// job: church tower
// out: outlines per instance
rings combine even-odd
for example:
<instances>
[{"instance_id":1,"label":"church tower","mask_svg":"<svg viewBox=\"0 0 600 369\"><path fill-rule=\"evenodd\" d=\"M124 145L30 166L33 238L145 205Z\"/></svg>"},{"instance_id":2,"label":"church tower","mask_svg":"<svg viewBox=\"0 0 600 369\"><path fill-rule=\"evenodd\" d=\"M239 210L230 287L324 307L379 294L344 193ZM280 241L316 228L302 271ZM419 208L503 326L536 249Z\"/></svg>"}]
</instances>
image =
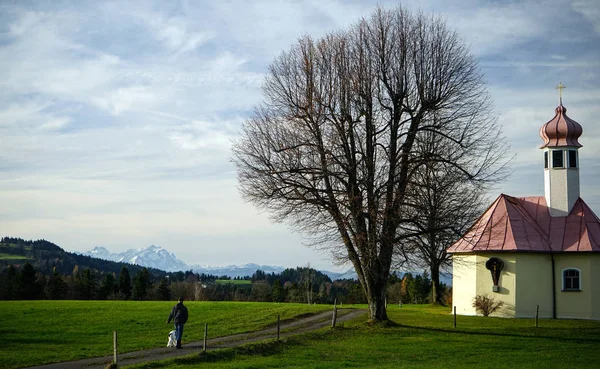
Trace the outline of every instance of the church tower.
<instances>
[{"instance_id":1,"label":"church tower","mask_svg":"<svg viewBox=\"0 0 600 369\"><path fill-rule=\"evenodd\" d=\"M555 110L555 117L540 128L540 135L544 142L541 148L544 154L544 164L545 198L552 217L563 217L567 216L580 196L579 169L579 160L578 149L583 146L577 141L583 131L581 125L566 115L567 110L562 104L562 89L566 87L559 83L558 88L560 95L559 105Z\"/></svg>"}]
</instances>

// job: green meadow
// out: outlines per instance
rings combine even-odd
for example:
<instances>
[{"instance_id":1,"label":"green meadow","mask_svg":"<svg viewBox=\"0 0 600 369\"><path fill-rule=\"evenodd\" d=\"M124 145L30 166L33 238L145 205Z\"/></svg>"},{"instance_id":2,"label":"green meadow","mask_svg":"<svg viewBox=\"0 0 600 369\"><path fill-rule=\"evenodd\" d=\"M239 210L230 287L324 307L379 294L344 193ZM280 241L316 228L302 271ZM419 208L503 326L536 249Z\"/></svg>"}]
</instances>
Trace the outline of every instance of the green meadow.
<instances>
[{"instance_id":1,"label":"green meadow","mask_svg":"<svg viewBox=\"0 0 600 369\"><path fill-rule=\"evenodd\" d=\"M524 368L595 368L600 361L600 321L559 320L541 320L537 329L533 319L512 319L457 316L457 328L453 328L453 317L447 307L435 307L420 305L405 305L401 308L390 305L388 312L393 324L369 326L361 318L345 324L341 328L327 329L290 338L280 342L272 341L231 349L212 351L199 355L134 366L132 368L220 369L281 368L316 368L323 369L346 368Z\"/></svg>"},{"instance_id":2,"label":"green meadow","mask_svg":"<svg viewBox=\"0 0 600 369\"><path fill-rule=\"evenodd\" d=\"M0 368L16 368L54 362L67 361L91 357L112 355L113 345L113 331L118 330L119 349L120 353L166 346L168 332L173 329L173 324L165 324L174 302L161 301L45 301L0 301ZM201 302L185 302L189 309L190 321L185 325L184 342L199 341L203 338L205 322L209 324L209 333L211 338L251 331L274 325L279 314L281 320L287 320L303 314L318 312L331 309L331 307L322 305L310 306L303 304L268 303Z\"/></svg>"},{"instance_id":3,"label":"green meadow","mask_svg":"<svg viewBox=\"0 0 600 369\"><path fill-rule=\"evenodd\" d=\"M508 319L458 316L456 329L449 308L420 305L390 305L388 311L392 324L367 325L363 316L334 329L328 328L278 341L270 340L237 348L212 351L199 355L135 366L133 368L363 368L562 368L596 368L600 359L600 322L576 320L541 320L538 329L532 319ZM119 330L120 352L164 346L171 326L164 324L173 302L73 301L0 301L0 368L10 368L112 354L112 330ZM214 337L256 330L272 325L279 314L283 320L308 313L330 310L332 306L295 304L216 302L188 302L191 319L186 326L184 343L202 339L204 323L209 323L209 336Z\"/></svg>"},{"instance_id":4,"label":"green meadow","mask_svg":"<svg viewBox=\"0 0 600 369\"><path fill-rule=\"evenodd\" d=\"M215 280L215 283L218 284L225 284L244 285L250 285L253 283L249 280Z\"/></svg>"},{"instance_id":5,"label":"green meadow","mask_svg":"<svg viewBox=\"0 0 600 369\"><path fill-rule=\"evenodd\" d=\"M0 253L0 260L8 260L6 261L13 260L17 261L21 260L25 261L26 260L32 260L32 259L25 256L20 255L8 254L4 253Z\"/></svg>"}]
</instances>

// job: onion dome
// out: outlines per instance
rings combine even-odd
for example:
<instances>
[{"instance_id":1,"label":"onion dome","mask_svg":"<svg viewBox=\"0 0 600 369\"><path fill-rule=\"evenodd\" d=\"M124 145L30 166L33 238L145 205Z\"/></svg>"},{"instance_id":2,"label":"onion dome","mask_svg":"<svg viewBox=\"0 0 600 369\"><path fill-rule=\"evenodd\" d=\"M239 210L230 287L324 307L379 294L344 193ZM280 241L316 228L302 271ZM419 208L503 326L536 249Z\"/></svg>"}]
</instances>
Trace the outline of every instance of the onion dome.
<instances>
[{"instance_id":1,"label":"onion dome","mask_svg":"<svg viewBox=\"0 0 600 369\"><path fill-rule=\"evenodd\" d=\"M583 130L580 124L569 118L566 114L567 109L563 106L561 101L560 105L555 110L555 115L553 119L543 125L540 129L540 137L545 141L541 148L550 147L569 146L576 147L583 147L578 141L578 138L582 135Z\"/></svg>"}]
</instances>

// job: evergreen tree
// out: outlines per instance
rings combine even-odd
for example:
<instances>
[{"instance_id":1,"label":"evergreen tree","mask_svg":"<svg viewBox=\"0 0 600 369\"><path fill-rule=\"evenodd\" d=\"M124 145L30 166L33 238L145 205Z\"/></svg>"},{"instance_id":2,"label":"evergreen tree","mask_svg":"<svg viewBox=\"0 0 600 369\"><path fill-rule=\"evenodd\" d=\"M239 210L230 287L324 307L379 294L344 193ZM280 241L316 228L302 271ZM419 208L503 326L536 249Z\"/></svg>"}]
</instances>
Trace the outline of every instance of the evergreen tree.
<instances>
[{"instance_id":1,"label":"evergreen tree","mask_svg":"<svg viewBox=\"0 0 600 369\"><path fill-rule=\"evenodd\" d=\"M31 300L41 298L42 288L36 277L36 270L30 262L26 262L23 266L19 275L18 282L18 294L19 298L26 300Z\"/></svg>"},{"instance_id":2,"label":"evergreen tree","mask_svg":"<svg viewBox=\"0 0 600 369\"><path fill-rule=\"evenodd\" d=\"M56 270L56 268L53 269L53 274L50 276L48 278L45 291L47 298L51 300L55 300L64 299L66 296L68 289L67 285L60 274Z\"/></svg>"},{"instance_id":3,"label":"evergreen tree","mask_svg":"<svg viewBox=\"0 0 600 369\"><path fill-rule=\"evenodd\" d=\"M131 296L131 278L128 270L126 266L123 266L123 267L120 272L119 279L119 295L124 299L129 299Z\"/></svg>"},{"instance_id":4,"label":"evergreen tree","mask_svg":"<svg viewBox=\"0 0 600 369\"><path fill-rule=\"evenodd\" d=\"M278 279L273 282L272 291L272 298L273 302L283 302L285 299L285 291L283 288L279 279Z\"/></svg>"},{"instance_id":5,"label":"evergreen tree","mask_svg":"<svg viewBox=\"0 0 600 369\"><path fill-rule=\"evenodd\" d=\"M139 272L138 272L134 278L133 289L133 298L136 300L145 300L151 287L151 279L150 274L147 269L148 268L144 268Z\"/></svg>"},{"instance_id":6,"label":"evergreen tree","mask_svg":"<svg viewBox=\"0 0 600 369\"><path fill-rule=\"evenodd\" d=\"M99 292L99 298L102 299L108 299L115 294L117 287L114 275L111 273L107 273L103 279Z\"/></svg>"},{"instance_id":7,"label":"evergreen tree","mask_svg":"<svg viewBox=\"0 0 600 369\"><path fill-rule=\"evenodd\" d=\"M168 282L166 278L162 278L158 287L158 294L157 298L160 300L166 300L164 301L170 300L170 291L168 287Z\"/></svg>"},{"instance_id":8,"label":"evergreen tree","mask_svg":"<svg viewBox=\"0 0 600 369\"><path fill-rule=\"evenodd\" d=\"M12 264L7 267L0 280L0 299L5 300L9 300L17 298L17 270Z\"/></svg>"},{"instance_id":9,"label":"evergreen tree","mask_svg":"<svg viewBox=\"0 0 600 369\"><path fill-rule=\"evenodd\" d=\"M95 298L97 288L97 284L95 278L90 269L85 269L83 274L81 278L82 294L82 298L86 300L90 300Z\"/></svg>"}]
</instances>

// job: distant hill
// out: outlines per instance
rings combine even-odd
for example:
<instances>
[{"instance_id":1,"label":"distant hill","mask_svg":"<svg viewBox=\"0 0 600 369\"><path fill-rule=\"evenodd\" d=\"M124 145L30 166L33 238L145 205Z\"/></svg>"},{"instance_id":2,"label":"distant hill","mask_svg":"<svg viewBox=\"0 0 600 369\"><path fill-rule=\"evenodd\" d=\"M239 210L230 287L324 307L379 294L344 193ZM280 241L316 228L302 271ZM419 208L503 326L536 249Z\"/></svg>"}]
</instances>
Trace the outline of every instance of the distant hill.
<instances>
[{"instance_id":1,"label":"distant hill","mask_svg":"<svg viewBox=\"0 0 600 369\"><path fill-rule=\"evenodd\" d=\"M227 276L231 278L251 276L259 269L267 274L273 273L277 274L287 269L281 266L263 265L252 263L241 265L218 266L194 265L189 265L177 258L175 254L160 246L151 245L145 248L131 249L118 253L113 253L102 246L96 246L92 250L82 253L82 255L118 262L124 262L163 270L168 272L187 271L191 270L196 273L201 274L208 274L220 276ZM332 280L341 279L357 279L356 274L352 270L342 273L321 270L321 272L329 276Z\"/></svg>"},{"instance_id":2,"label":"distant hill","mask_svg":"<svg viewBox=\"0 0 600 369\"><path fill-rule=\"evenodd\" d=\"M58 273L65 274L71 274L76 265L81 270L87 269L96 270L105 273L119 273L123 266L127 266L130 274L135 275L139 271L143 269L143 266L122 262L116 262L65 251L57 245L45 240L26 240L19 238L4 237L0 241L0 269L10 264L20 265L29 262L35 267L35 269L43 274L51 274L55 267ZM149 268L150 273L155 276L165 276L167 273L165 271L153 268Z\"/></svg>"},{"instance_id":3,"label":"distant hill","mask_svg":"<svg viewBox=\"0 0 600 369\"><path fill-rule=\"evenodd\" d=\"M176 258L175 254L159 246L152 245L141 249L132 249L119 253L112 253L104 247L98 246L91 250L82 254L69 252L46 240L29 241L18 238L3 237L0 243L0 268L13 264L20 265L28 261L39 271L44 274L51 274L54 267L60 274L71 274L76 265L82 270L87 269L95 270L105 273L119 273L123 266L127 266L133 276L144 267L148 268L151 274L158 277L180 271L190 271L218 276L227 276L231 278L251 276L259 269L266 274L278 274L283 272L286 268L279 266L262 265L251 263L240 265L218 266L188 265L184 262ZM332 280L345 279L357 279L356 273L351 269L346 272L340 273L323 270L320 271ZM444 273L441 277L441 282L451 285L452 281L450 275Z\"/></svg>"}]
</instances>

